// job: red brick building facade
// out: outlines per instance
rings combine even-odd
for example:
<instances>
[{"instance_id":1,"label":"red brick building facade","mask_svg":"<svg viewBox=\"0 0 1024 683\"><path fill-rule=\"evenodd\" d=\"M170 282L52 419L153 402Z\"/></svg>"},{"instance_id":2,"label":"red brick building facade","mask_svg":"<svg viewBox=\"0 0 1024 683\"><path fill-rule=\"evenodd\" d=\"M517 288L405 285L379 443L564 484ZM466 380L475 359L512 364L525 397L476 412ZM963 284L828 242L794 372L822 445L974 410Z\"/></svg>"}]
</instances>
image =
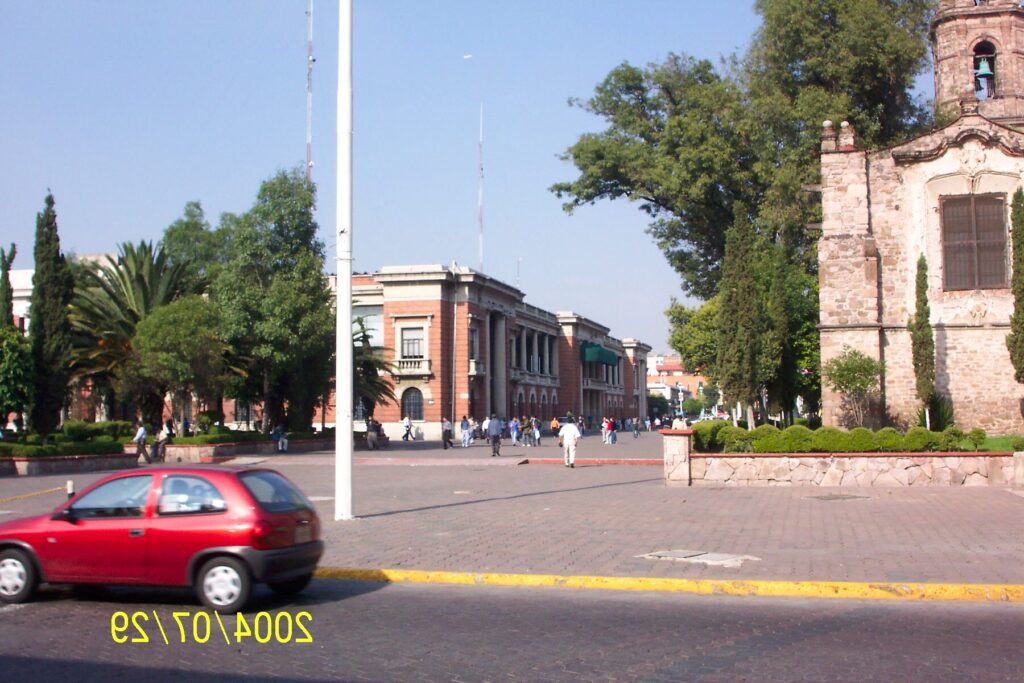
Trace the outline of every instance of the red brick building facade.
<instances>
[{"instance_id":1,"label":"red brick building facade","mask_svg":"<svg viewBox=\"0 0 1024 683\"><path fill-rule=\"evenodd\" d=\"M620 418L646 415L646 357L651 347L636 340L611 338L608 328L575 312L549 312L526 303L521 290L468 268L435 266L386 267L376 273L353 276L353 316L363 318L377 346L385 347L387 358L395 365L394 390L399 402L378 407L374 414L392 437L400 436L402 416L410 415L417 435L439 439L441 419L446 416L457 425L464 414L480 421L492 413L504 418L533 415L545 422L569 412L597 421L604 415ZM333 396L323 419L319 414L315 422L333 425Z\"/></svg>"}]
</instances>

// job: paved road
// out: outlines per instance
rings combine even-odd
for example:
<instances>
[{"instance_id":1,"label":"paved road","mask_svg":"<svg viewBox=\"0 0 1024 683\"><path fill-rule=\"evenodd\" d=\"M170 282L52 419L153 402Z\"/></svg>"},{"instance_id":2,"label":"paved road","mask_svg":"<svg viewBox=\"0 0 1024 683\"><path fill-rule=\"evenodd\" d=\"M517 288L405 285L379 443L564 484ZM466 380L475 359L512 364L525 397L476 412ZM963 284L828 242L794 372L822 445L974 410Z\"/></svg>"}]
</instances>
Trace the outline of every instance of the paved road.
<instances>
[{"instance_id":1,"label":"paved road","mask_svg":"<svg viewBox=\"0 0 1024 683\"><path fill-rule=\"evenodd\" d=\"M732 579L1024 584L1024 542L1019 531L1024 514L1024 497L999 488L826 489L806 487L780 488L681 488L664 486L660 468L648 466L599 466L570 469L553 465L489 466L500 459L484 457L469 466L357 466L354 471L356 521L333 522L333 456L324 453L265 458L264 462L291 477L318 503L328 547L322 565L333 566L487 572ZM706 550L755 557L736 569L638 558L655 550ZM64 484L65 476L0 479L0 500ZM59 492L0 504L0 510L20 514L48 511L62 498ZM425 457L443 457L452 452L436 448ZM80 487L99 475L76 477Z\"/></svg>"},{"instance_id":2,"label":"paved road","mask_svg":"<svg viewBox=\"0 0 1024 683\"><path fill-rule=\"evenodd\" d=\"M1024 608L1010 604L957 605L756 599L535 589L366 584L318 580L298 600L288 603L264 593L253 609L285 614L282 621L308 610L312 644L259 644L250 637L228 645L217 629L206 644L197 643L188 626L197 610L185 593L162 591L120 590L85 599L54 591L28 606L0 609L0 668L4 680L120 681L238 681L248 677L294 680L379 681L888 681L1019 681L1024 658ZM155 611L164 620L171 644L165 645L152 621L142 622L151 642L115 644L109 629L113 612ZM184 645L170 615L174 610L188 611ZM234 641L235 617L227 617L224 629ZM259 618L254 610L245 617L249 623Z\"/></svg>"}]
</instances>

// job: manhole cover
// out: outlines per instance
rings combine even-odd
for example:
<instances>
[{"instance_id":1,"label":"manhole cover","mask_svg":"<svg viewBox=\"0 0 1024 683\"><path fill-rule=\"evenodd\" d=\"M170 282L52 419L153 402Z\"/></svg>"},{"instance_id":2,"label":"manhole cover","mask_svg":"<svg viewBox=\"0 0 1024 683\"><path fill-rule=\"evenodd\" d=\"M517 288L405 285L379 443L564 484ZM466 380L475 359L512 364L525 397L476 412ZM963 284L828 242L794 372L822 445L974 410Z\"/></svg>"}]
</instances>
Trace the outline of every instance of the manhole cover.
<instances>
[{"instance_id":1,"label":"manhole cover","mask_svg":"<svg viewBox=\"0 0 1024 683\"><path fill-rule=\"evenodd\" d=\"M634 556L638 559L665 560L703 564L710 566L729 568L737 568L747 561L760 561L759 557L752 556L694 550L673 549L657 551L641 555Z\"/></svg>"},{"instance_id":2,"label":"manhole cover","mask_svg":"<svg viewBox=\"0 0 1024 683\"><path fill-rule=\"evenodd\" d=\"M859 499L870 499L870 497L850 494L825 494L827 495L813 496L809 496L806 498L815 500L830 501L850 500Z\"/></svg>"}]
</instances>

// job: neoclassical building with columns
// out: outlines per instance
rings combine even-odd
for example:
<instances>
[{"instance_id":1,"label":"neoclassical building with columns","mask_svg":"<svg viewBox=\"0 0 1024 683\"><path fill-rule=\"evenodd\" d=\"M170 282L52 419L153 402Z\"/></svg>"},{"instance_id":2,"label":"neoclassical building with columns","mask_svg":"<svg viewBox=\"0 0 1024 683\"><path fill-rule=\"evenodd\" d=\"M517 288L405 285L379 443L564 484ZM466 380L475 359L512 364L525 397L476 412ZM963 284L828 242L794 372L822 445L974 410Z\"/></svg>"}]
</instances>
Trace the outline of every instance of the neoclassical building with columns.
<instances>
[{"instance_id":1,"label":"neoclassical building with columns","mask_svg":"<svg viewBox=\"0 0 1024 683\"><path fill-rule=\"evenodd\" d=\"M927 293L935 342L936 389L952 400L958 427L981 427L995 434L1024 432L1024 388L1015 382L1006 342L1012 311L1010 209L1011 198L1024 181L1024 11L1019 0L941 0L931 25L937 107L957 114L956 120L946 126L889 149L859 150L853 127L825 122L821 150L823 224L819 250L821 359L824 364L850 346L886 363L881 385L881 419L903 425L915 425L918 410L907 320L914 314L916 265L922 254L928 265ZM840 424L843 418L841 397L823 388L823 417L826 424Z\"/></svg>"},{"instance_id":2,"label":"neoclassical building with columns","mask_svg":"<svg viewBox=\"0 0 1024 683\"><path fill-rule=\"evenodd\" d=\"M646 358L652 347L634 339L613 338L608 327L572 311L550 312L526 303L523 291L465 266L386 266L376 273L353 276L353 315L363 319L376 345L383 347L394 368L394 391L399 402L378 407L374 414L392 437L401 435L400 420L408 414L418 433L428 438L440 438L440 421L446 416L457 424L464 414L480 420L492 413L507 419L512 416L535 416L545 422L569 412L596 420L606 415L618 418L646 416ZM332 423L331 405L325 421Z\"/></svg>"}]
</instances>

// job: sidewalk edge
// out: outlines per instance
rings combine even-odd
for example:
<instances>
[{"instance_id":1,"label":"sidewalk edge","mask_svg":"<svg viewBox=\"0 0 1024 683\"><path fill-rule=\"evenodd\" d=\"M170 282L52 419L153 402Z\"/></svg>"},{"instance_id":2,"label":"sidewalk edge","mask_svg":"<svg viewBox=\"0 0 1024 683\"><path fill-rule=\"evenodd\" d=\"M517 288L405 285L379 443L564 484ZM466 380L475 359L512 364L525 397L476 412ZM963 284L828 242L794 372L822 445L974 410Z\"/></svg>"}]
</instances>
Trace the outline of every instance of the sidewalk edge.
<instances>
[{"instance_id":1,"label":"sidewalk edge","mask_svg":"<svg viewBox=\"0 0 1024 683\"><path fill-rule=\"evenodd\" d=\"M332 567L319 567L315 574L316 578L394 583L398 582L523 587L552 587L628 591L672 592L705 595L820 598L862 600L940 601L1024 603L1024 584L979 584L749 580L660 578L648 577L572 576L533 574L490 573Z\"/></svg>"}]
</instances>

